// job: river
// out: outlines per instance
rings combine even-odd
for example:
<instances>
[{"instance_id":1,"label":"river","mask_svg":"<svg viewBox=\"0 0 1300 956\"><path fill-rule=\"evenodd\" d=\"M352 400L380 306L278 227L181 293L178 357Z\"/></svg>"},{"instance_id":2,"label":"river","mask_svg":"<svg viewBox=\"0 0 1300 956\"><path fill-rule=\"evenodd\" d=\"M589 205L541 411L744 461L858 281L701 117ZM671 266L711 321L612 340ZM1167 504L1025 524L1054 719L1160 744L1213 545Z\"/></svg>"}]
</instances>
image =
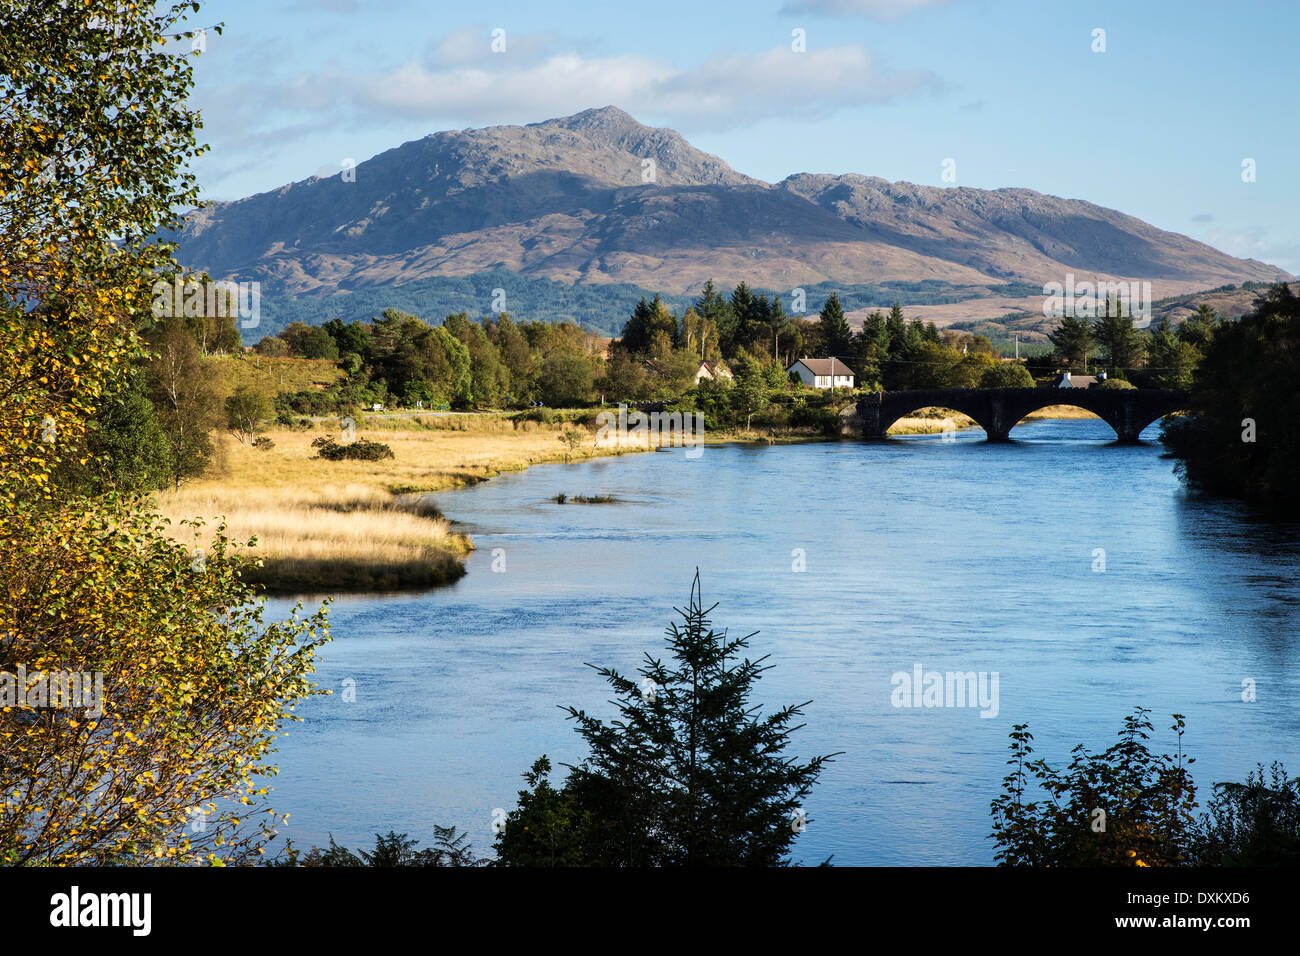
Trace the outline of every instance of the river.
<instances>
[{"instance_id":1,"label":"river","mask_svg":"<svg viewBox=\"0 0 1300 956\"><path fill-rule=\"evenodd\" d=\"M559 704L611 716L606 686L584 661L634 672L644 651L660 652L673 607L685 604L697 565L716 625L754 636L750 652L771 655L756 698L766 707L812 700L791 749L800 756L842 751L805 804L808 820L793 859L811 863L927 865L992 863L989 803L999 792L1012 724L1029 723L1039 755L1063 765L1076 742L1104 750L1133 706L1152 708L1153 750L1175 747L1168 714L1183 713L1202 806L1214 780L1241 779L1259 762L1280 761L1300 772L1300 584L1300 528L1254 522L1235 505L1189 498L1157 443L1120 447L1100 420L1049 420L1018 425L1009 444L988 444L977 428L946 442L939 436L787 446L709 446L694 460L681 449L526 470L435 497L442 511L472 534L476 549L459 584L427 593L339 598L330 609L334 641L324 648L316 681L336 694L306 702L279 749L273 806L292 815L282 832L303 848L333 837L345 846L370 848L375 832L405 831L426 845L434 823L467 829L477 850L491 846L492 810L512 807L522 774L539 754L574 762L584 750ZM894 707L892 675L924 670L998 674L997 707ZM618 504L557 505L558 494L614 494ZM267 615L284 615L292 602L274 600ZM1255 701L1242 701L1245 680L1254 681Z\"/></svg>"}]
</instances>

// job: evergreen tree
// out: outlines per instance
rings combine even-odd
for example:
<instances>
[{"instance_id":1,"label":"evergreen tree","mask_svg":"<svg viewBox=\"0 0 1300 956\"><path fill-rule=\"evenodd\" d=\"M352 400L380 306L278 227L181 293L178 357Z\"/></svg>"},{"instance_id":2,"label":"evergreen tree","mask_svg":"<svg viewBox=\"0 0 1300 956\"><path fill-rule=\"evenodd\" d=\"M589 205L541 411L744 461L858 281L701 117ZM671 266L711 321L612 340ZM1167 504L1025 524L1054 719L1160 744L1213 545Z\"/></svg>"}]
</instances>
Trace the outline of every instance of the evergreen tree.
<instances>
[{"instance_id":1,"label":"evergreen tree","mask_svg":"<svg viewBox=\"0 0 1300 956\"><path fill-rule=\"evenodd\" d=\"M730 298L730 308L734 321L731 337L724 347L724 353L730 357L749 345L752 340L750 336L756 320L758 308L757 299L746 283L742 282L735 287Z\"/></svg>"},{"instance_id":2,"label":"evergreen tree","mask_svg":"<svg viewBox=\"0 0 1300 956\"><path fill-rule=\"evenodd\" d=\"M1109 297L1105 303L1103 315L1096 320L1093 326L1093 333L1096 341L1106 354L1111 375L1126 380L1129 372L1140 365L1145 355L1144 335L1134 327L1132 315L1124 316L1122 303L1115 299L1112 316L1112 302Z\"/></svg>"},{"instance_id":3,"label":"evergreen tree","mask_svg":"<svg viewBox=\"0 0 1300 956\"><path fill-rule=\"evenodd\" d=\"M1300 514L1300 500L1294 495L1296 464L1300 459L1300 361L1300 300L1281 282L1256 301L1253 311L1235 322L1226 322L1216 328L1193 378L1188 415L1166 420L1162 439L1181 460L1178 467L1187 482L1195 488L1241 498L1290 517Z\"/></svg>"},{"instance_id":4,"label":"evergreen tree","mask_svg":"<svg viewBox=\"0 0 1300 956\"><path fill-rule=\"evenodd\" d=\"M1167 319L1162 321L1150 339L1148 369L1152 384L1157 387L1184 391L1191 387L1193 374L1202 357L1201 352L1193 345L1183 340L1170 329Z\"/></svg>"},{"instance_id":5,"label":"evergreen tree","mask_svg":"<svg viewBox=\"0 0 1300 956\"><path fill-rule=\"evenodd\" d=\"M1088 356L1094 344L1093 328L1087 320L1066 314L1061 320L1057 328L1047 334L1060 361L1070 369L1086 371Z\"/></svg>"},{"instance_id":6,"label":"evergreen tree","mask_svg":"<svg viewBox=\"0 0 1300 956\"><path fill-rule=\"evenodd\" d=\"M843 308L836 294L832 292L821 309L819 328L824 350L828 356L842 356L849 353L851 333Z\"/></svg>"},{"instance_id":7,"label":"evergreen tree","mask_svg":"<svg viewBox=\"0 0 1300 956\"><path fill-rule=\"evenodd\" d=\"M704 289L694 305L694 311L706 321L712 323L716 330L716 340L722 355L729 356L734 354L737 321L734 312L727 300L716 290L713 279L706 281Z\"/></svg>"},{"instance_id":8,"label":"evergreen tree","mask_svg":"<svg viewBox=\"0 0 1300 956\"><path fill-rule=\"evenodd\" d=\"M596 668L617 697L618 719L609 724L573 707L566 709L591 751L571 772L562 790L553 789L544 778L550 764L540 760L527 778L529 786L496 842L499 862L509 865L555 862L607 866L672 866L783 865L804 821L800 806L835 753L801 763L784 754L806 704L787 706L765 717L751 701L755 683L768 668L760 659L740 658L752 636L732 638L710 626L713 607L704 607L697 570L688 606L667 629L668 662L647 654L635 680L608 668Z\"/></svg>"}]
</instances>

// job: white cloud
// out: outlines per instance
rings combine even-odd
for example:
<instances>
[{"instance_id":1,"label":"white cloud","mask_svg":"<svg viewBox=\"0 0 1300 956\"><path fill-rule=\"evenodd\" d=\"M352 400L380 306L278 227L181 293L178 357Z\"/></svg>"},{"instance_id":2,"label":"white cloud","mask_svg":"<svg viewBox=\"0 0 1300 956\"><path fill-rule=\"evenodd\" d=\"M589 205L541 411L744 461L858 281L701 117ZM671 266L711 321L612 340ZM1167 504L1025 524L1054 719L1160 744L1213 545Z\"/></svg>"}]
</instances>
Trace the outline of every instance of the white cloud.
<instances>
[{"instance_id":1,"label":"white cloud","mask_svg":"<svg viewBox=\"0 0 1300 956\"><path fill-rule=\"evenodd\" d=\"M492 54L462 58L465 35L453 34L435 47L429 61L408 63L389 71L358 76L304 74L276 93L280 104L309 111L342 110L350 121L388 117L463 121L473 125L535 121L612 103L640 118L652 117L687 130L721 130L773 118L811 119L848 107L882 103L907 95L939 88L939 80L928 71L890 71L857 45L795 53L785 46L753 54L717 54L703 63L682 68L639 53L592 58L576 53L540 53L540 44L522 46L534 55Z\"/></svg>"},{"instance_id":2,"label":"white cloud","mask_svg":"<svg viewBox=\"0 0 1300 956\"><path fill-rule=\"evenodd\" d=\"M1243 258L1251 258L1280 267L1294 274L1300 275L1300 241L1293 239L1280 239L1270 235L1261 227L1232 228L1216 227L1206 230L1202 241L1231 255Z\"/></svg>"},{"instance_id":3,"label":"white cloud","mask_svg":"<svg viewBox=\"0 0 1300 956\"><path fill-rule=\"evenodd\" d=\"M904 15L921 9L945 5L951 0L793 0L781 7L780 14L808 14L818 16L858 16L878 20L894 20Z\"/></svg>"}]
</instances>

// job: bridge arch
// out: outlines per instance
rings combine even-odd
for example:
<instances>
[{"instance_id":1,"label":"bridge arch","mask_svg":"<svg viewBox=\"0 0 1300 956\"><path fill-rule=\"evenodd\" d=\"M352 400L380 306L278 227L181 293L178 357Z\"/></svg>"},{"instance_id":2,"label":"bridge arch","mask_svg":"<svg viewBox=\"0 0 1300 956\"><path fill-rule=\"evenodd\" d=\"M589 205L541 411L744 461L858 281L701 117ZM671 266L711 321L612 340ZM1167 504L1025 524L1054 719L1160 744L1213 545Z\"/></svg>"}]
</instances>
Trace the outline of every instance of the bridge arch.
<instances>
[{"instance_id":1,"label":"bridge arch","mask_svg":"<svg viewBox=\"0 0 1300 956\"><path fill-rule=\"evenodd\" d=\"M938 406L952 409L973 418L984 430L989 441L1008 441L1010 430L1032 412L1048 406L1065 404L1091 411L1110 425L1120 443L1137 443L1142 430L1160 418L1186 407L1186 393L1149 389L1097 389L1009 388L1005 389L940 389L874 393L859 400L857 410L865 438L882 438L898 419L920 408Z\"/></svg>"}]
</instances>

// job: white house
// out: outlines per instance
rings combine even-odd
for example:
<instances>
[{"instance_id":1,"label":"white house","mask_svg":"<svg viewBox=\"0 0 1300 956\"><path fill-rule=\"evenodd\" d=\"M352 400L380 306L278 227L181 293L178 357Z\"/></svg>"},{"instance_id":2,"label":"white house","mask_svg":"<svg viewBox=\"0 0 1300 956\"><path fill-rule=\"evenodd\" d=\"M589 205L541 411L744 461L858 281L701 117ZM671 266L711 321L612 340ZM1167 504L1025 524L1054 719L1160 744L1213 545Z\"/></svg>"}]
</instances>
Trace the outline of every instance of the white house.
<instances>
[{"instance_id":1,"label":"white house","mask_svg":"<svg viewBox=\"0 0 1300 956\"><path fill-rule=\"evenodd\" d=\"M1105 380L1107 373L1103 372L1096 376L1073 375L1068 371L1064 371L1055 383L1056 388L1091 388Z\"/></svg>"},{"instance_id":2,"label":"white house","mask_svg":"<svg viewBox=\"0 0 1300 956\"><path fill-rule=\"evenodd\" d=\"M729 380L733 378L731 371L725 366L720 364L701 361L695 373L695 381L697 385L703 379L717 380L718 379L725 379Z\"/></svg>"},{"instance_id":3,"label":"white house","mask_svg":"<svg viewBox=\"0 0 1300 956\"><path fill-rule=\"evenodd\" d=\"M794 362L786 371L797 373L804 384L816 388L853 388L855 379L852 370L843 361L833 357L825 359L813 359L804 357Z\"/></svg>"}]
</instances>

